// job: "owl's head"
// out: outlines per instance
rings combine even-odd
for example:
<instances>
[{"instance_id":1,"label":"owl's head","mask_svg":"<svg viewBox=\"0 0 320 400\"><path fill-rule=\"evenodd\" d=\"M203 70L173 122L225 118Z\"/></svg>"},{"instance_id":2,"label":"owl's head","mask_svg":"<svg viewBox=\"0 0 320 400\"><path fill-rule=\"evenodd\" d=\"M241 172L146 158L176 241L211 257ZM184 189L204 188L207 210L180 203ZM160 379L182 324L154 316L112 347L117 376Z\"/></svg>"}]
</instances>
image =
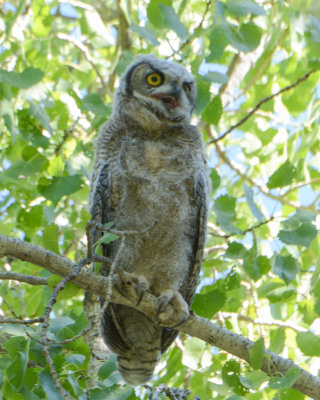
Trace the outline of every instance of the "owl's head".
<instances>
[{"instance_id":1,"label":"owl's head","mask_svg":"<svg viewBox=\"0 0 320 400\"><path fill-rule=\"evenodd\" d=\"M159 59L153 55L143 55L138 57L128 68L121 79L117 95L118 102L122 103L121 99L125 99L126 103L134 101L141 113L146 112L150 115L150 113L162 122L173 124L188 124L195 105L196 97L196 88L193 76L184 68L180 65L166 60Z\"/></svg>"}]
</instances>

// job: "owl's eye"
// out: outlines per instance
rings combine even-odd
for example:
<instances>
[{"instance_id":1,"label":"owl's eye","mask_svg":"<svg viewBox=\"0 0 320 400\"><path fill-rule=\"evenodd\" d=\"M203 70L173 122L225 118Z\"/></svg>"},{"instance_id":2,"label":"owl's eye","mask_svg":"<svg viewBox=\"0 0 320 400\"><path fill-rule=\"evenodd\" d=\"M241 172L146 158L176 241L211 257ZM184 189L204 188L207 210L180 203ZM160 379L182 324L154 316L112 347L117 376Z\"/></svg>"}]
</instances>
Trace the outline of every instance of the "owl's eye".
<instances>
[{"instance_id":1,"label":"owl's eye","mask_svg":"<svg viewBox=\"0 0 320 400\"><path fill-rule=\"evenodd\" d=\"M183 86L183 88L187 95L189 95L191 92L191 84L187 83L184 83Z\"/></svg>"},{"instance_id":2,"label":"owl's eye","mask_svg":"<svg viewBox=\"0 0 320 400\"><path fill-rule=\"evenodd\" d=\"M160 86L163 82L163 76L160 74L156 72L155 72L148 74L146 77L146 82L151 86Z\"/></svg>"}]
</instances>

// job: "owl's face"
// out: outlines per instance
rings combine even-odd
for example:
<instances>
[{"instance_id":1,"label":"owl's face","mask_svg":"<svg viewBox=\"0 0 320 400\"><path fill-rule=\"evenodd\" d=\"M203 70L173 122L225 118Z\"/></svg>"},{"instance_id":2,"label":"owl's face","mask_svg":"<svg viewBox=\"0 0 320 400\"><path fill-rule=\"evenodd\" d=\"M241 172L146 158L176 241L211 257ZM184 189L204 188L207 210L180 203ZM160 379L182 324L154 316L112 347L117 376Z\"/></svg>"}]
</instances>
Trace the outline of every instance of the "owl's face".
<instances>
[{"instance_id":1,"label":"owl's face","mask_svg":"<svg viewBox=\"0 0 320 400\"><path fill-rule=\"evenodd\" d=\"M182 124L189 123L192 111L195 105L196 97L196 89L193 76L184 68L179 65L165 60L159 59L152 55L140 56L128 69L121 80L120 89L120 94L125 95L126 97L138 102L142 113L144 108L151 112L161 121L176 124Z\"/></svg>"}]
</instances>

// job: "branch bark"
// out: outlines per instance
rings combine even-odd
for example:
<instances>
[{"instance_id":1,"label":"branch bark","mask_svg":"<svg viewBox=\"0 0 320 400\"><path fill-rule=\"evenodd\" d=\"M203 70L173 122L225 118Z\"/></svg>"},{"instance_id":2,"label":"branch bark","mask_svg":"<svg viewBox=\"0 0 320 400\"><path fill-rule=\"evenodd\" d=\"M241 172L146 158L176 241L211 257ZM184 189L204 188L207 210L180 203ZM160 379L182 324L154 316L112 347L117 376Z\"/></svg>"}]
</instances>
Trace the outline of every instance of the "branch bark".
<instances>
[{"instance_id":1,"label":"branch bark","mask_svg":"<svg viewBox=\"0 0 320 400\"><path fill-rule=\"evenodd\" d=\"M178 327L179 330L192 336L197 337L204 341L248 362L250 362L250 357L249 353L254 343L250 340L228 330L208 320L198 316L191 312L188 320ZM64 277L69 275L76 264L71 260L51 252L41 247L16 239L0 235L0 257L9 256L23 260L42 267L55 274ZM269 375L284 376L288 370L292 367L296 368L300 371L300 375L292 387L315 400L320 400L320 378L312 375L295 364L292 360L286 359L272 352L266 350L263 364L261 369ZM137 307L138 295L134 290L128 290L128 296L124 296L114 289L111 298L112 302L129 306L137 309L146 314L157 323L163 325L166 320L175 320L175 312L172 306L168 306L164 313L161 314L161 320L157 315L158 302L157 298L149 293L146 293ZM74 284L97 295L102 296L106 294L110 279L99 275L83 268L73 280Z\"/></svg>"}]
</instances>

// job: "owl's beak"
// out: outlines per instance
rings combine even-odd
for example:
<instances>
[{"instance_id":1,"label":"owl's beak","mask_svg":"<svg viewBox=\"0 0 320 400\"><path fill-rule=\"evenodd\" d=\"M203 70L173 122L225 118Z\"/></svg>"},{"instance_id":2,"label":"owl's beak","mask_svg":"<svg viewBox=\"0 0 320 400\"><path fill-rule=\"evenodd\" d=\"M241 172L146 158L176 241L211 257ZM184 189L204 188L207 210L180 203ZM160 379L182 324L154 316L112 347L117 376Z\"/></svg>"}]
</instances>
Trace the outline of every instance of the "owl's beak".
<instances>
[{"instance_id":1,"label":"owl's beak","mask_svg":"<svg viewBox=\"0 0 320 400\"><path fill-rule=\"evenodd\" d=\"M181 89L177 89L169 93L157 93L152 95L152 97L158 99L162 101L171 108L174 108L179 105L179 100L181 92Z\"/></svg>"}]
</instances>

